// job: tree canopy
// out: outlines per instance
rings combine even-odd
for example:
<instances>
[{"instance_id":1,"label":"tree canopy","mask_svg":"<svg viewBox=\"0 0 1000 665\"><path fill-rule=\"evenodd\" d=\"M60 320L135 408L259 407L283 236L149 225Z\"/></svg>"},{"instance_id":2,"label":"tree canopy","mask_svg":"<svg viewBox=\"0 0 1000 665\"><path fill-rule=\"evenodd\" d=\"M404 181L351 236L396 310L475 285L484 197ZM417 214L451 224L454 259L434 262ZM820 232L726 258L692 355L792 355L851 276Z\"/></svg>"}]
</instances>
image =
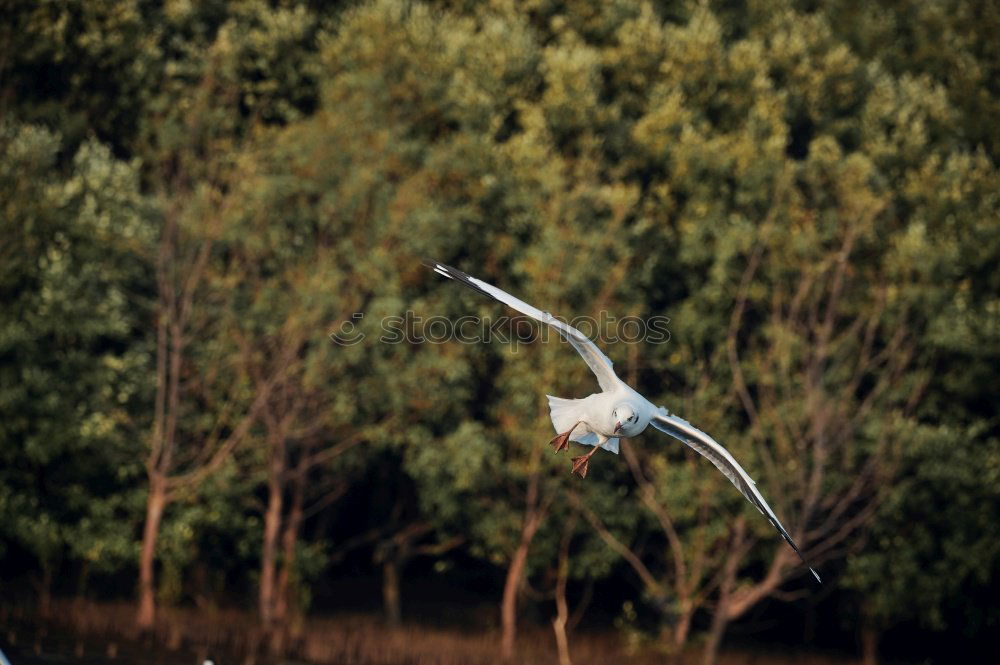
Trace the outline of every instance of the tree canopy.
<instances>
[{"instance_id":1,"label":"tree canopy","mask_svg":"<svg viewBox=\"0 0 1000 665\"><path fill-rule=\"evenodd\" d=\"M918 625L970 654L1000 622L986 590L996 584L1000 457L995 368L1000 360L1000 244L997 7L991 2L606 2L548 1L316 3L303 0L12 2L0 32L0 560L3 582L46 605L53 593L140 599L139 625L152 627L157 604L255 602L274 649L284 648L294 617L333 606L322 581L361 572L380 576L391 623L405 617L407 568L447 585L482 574L493 581L484 603L499 603L503 656L515 655L517 616L559 616L565 640L567 598L583 612L596 584L615 591L591 611L614 618L622 633L674 651L702 638L711 660L727 627L755 610L785 617L781 602L831 619L826 643L858 631L869 657L892 632ZM426 256L455 265L565 319L669 320L667 339L598 340L628 383L714 436L742 463L828 582L817 600L795 557L716 469L680 444L650 432L628 443L619 457L599 453L582 483L544 443L552 436L545 394L582 398L597 387L570 347L520 320L489 327L510 311L437 277L420 264ZM495 338L469 343L434 331L474 330Z\"/></svg>"}]
</instances>

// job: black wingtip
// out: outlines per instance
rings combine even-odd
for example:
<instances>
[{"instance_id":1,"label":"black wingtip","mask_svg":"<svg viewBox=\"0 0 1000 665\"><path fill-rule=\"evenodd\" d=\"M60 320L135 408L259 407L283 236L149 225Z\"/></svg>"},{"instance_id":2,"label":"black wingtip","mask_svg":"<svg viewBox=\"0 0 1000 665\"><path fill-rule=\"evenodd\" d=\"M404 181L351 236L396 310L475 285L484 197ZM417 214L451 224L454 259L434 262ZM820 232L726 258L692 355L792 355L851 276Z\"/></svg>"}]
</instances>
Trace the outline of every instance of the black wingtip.
<instances>
[{"instance_id":1,"label":"black wingtip","mask_svg":"<svg viewBox=\"0 0 1000 665\"><path fill-rule=\"evenodd\" d=\"M446 265L428 258L424 258L421 262L423 265L446 277L450 277L447 271L450 267Z\"/></svg>"},{"instance_id":2,"label":"black wingtip","mask_svg":"<svg viewBox=\"0 0 1000 665\"><path fill-rule=\"evenodd\" d=\"M794 551L802 562L819 584L822 584L822 580L816 571L811 566L799 548L791 537L783 528L779 523L769 518L771 523L778 531L781 536Z\"/></svg>"},{"instance_id":3,"label":"black wingtip","mask_svg":"<svg viewBox=\"0 0 1000 665\"><path fill-rule=\"evenodd\" d=\"M433 270L438 274L457 281L478 292L488 297L495 299L495 297L483 289L474 282L472 277L464 272L446 264L428 259L423 259L422 263Z\"/></svg>"},{"instance_id":4,"label":"black wingtip","mask_svg":"<svg viewBox=\"0 0 1000 665\"><path fill-rule=\"evenodd\" d=\"M788 538L789 542L801 561L819 584L822 584L822 581L819 575L813 567L810 564L795 544Z\"/></svg>"},{"instance_id":5,"label":"black wingtip","mask_svg":"<svg viewBox=\"0 0 1000 665\"><path fill-rule=\"evenodd\" d=\"M434 269L439 265L443 265L438 262L426 257L421 260L422 265Z\"/></svg>"}]
</instances>

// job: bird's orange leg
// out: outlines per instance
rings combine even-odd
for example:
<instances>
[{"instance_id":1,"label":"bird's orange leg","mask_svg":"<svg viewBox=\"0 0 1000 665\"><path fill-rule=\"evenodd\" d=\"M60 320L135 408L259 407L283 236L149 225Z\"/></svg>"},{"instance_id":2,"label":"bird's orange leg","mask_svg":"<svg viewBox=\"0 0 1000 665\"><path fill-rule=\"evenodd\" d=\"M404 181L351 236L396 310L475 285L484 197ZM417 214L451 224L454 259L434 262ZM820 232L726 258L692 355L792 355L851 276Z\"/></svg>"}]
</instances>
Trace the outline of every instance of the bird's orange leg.
<instances>
[{"instance_id":1,"label":"bird's orange leg","mask_svg":"<svg viewBox=\"0 0 1000 665\"><path fill-rule=\"evenodd\" d=\"M550 441L550 445L554 447L556 453L568 449L569 445L569 439L572 433L582 421L579 421L567 431L561 434L559 434Z\"/></svg>"},{"instance_id":2,"label":"bird's orange leg","mask_svg":"<svg viewBox=\"0 0 1000 665\"><path fill-rule=\"evenodd\" d=\"M572 458L572 473L578 474L581 478L585 478L587 474L589 466L589 460L597 451L600 447L600 445L595 445L591 451L585 455Z\"/></svg>"}]
</instances>

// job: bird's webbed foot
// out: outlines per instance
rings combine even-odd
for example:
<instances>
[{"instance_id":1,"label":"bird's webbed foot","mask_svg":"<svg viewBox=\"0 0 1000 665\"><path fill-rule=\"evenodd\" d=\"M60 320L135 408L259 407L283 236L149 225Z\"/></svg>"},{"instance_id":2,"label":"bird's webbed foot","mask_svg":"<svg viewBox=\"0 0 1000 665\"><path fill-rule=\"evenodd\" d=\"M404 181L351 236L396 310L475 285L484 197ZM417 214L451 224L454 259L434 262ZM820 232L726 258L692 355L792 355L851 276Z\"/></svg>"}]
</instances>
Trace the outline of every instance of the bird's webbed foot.
<instances>
[{"instance_id":1,"label":"bird's webbed foot","mask_svg":"<svg viewBox=\"0 0 1000 665\"><path fill-rule=\"evenodd\" d=\"M580 423L577 423L567 431L561 434L559 434L550 441L550 445L552 445L556 453L567 450L569 446L569 440L572 433Z\"/></svg>"},{"instance_id":2,"label":"bird's webbed foot","mask_svg":"<svg viewBox=\"0 0 1000 665\"><path fill-rule=\"evenodd\" d=\"M589 459L595 454L599 447L595 446L590 452L584 455L572 458L572 473L579 475L581 478L585 478L589 469Z\"/></svg>"}]
</instances>

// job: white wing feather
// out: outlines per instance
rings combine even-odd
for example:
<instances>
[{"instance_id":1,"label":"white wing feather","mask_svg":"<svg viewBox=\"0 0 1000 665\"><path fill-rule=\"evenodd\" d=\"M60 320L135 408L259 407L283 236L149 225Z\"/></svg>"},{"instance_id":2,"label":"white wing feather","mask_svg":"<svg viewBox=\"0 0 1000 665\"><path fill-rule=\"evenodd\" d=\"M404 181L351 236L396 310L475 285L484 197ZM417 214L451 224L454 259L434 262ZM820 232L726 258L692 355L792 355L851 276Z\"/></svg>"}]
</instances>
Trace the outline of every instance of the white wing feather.
<instances>
[{"instance_id":1,"label":"white wing feather","mask_svg":"<svg viewBox=\"0 0 1000 665\"><path fill-rule=\"evenodd\" d=\"M711 437L677 416L671 415L661 406L650 422L654 427L683 442L711 461L771 523L809 569L818 582L821 582L819 575L809 566L798 547L769 506L757 488L753 480L725 448Z\"/></svg>"},{"instance_id":2,"label":"white wing feather","mask_svg":"<svg viewBox=\"0 0 1000 665\"><path fill-rule=\"evenodd\" d=\"M447 265L427 260L425 264L439 274L464 284L469 287L502 303L523 314L552 327L570 343L583 358L595 375L603 391L612 391L619 387L621 381L614 372L612 361L588 338L575 328L559 320L549 313L538 309L494 286Z\"/></svg>"}]
</instances>

